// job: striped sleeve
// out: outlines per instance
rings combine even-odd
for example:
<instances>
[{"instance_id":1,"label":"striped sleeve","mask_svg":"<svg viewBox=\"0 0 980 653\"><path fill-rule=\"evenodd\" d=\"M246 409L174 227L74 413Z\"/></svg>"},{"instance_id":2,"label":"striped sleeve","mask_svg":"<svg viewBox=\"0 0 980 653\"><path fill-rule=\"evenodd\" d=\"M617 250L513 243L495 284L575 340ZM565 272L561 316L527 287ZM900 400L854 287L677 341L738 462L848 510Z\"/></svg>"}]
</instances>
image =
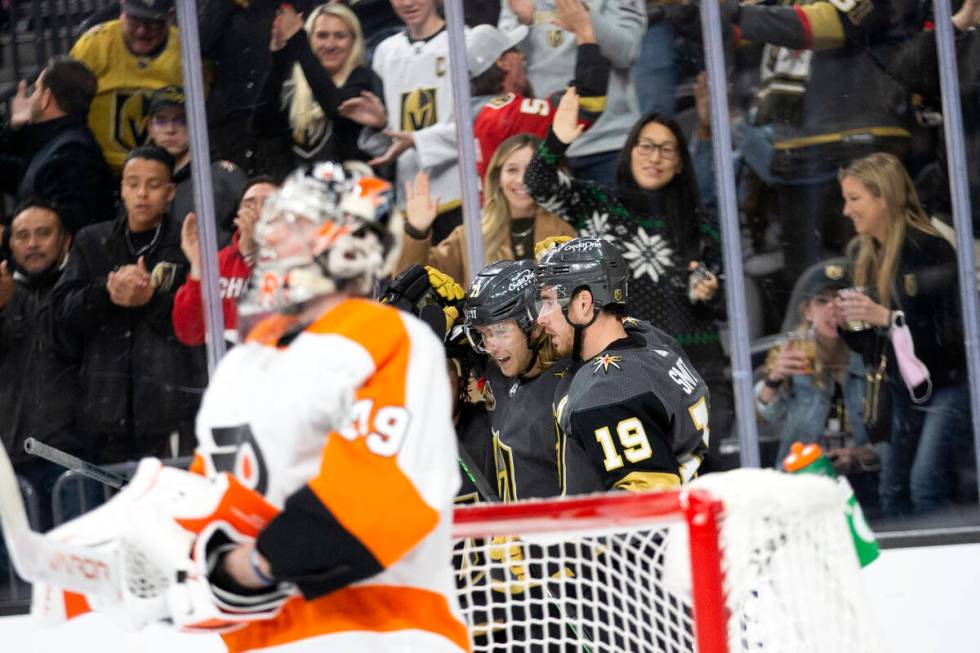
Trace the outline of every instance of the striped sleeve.
<instances>
[{"instance_id":1,"label":"striped sleeve","mask_svg":"<svg viewBox=\"0 0 980 653\"><path fill-rule=\"evenodd\" d=\"M890 3L886 0L819 0L811 3L785 7L775 6L745 5L740 8L738 24L740 38L748 41L773 44L790 48L819 50L845 47L849 40L859 44L864 43L887 28L891 11Z\"/></svg>"}]
</instances>

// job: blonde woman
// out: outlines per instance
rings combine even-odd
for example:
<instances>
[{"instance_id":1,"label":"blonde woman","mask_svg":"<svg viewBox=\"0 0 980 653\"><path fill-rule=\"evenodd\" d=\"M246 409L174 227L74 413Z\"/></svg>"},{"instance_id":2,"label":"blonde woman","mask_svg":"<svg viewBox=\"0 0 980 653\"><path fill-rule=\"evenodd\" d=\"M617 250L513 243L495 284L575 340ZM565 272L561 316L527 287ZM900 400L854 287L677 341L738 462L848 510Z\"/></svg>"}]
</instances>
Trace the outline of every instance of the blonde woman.
<instances>
[{"instance_id":1,"label":"blonde woman","mask_svg":"<svg viewBox=\"0 0 980 653\"><path fill-rule=\"evenodd\" d=\"M356 147L361 125L339 115L337 108L342 102L366 92L378 92L381 84L377 77L364 63L364 40L359 21L350 9L340 4L325 4L314 9L306 20L289 5L283 5L273 25L270 45L273 61L252 115L252 129L256 135L280 137L288 141L295 158L294 165L328 160L339 161L358 160L365 161L371 158Z\"/></svg>"},{"instance_id":2,"label":"blonde woman","mask_svg":"<svg viewBox=\"0 0 980 653\"><path fill-rule=\"evenodd\" d=\"M855 286L866 290L839 296L836 302L844 320L870 324L867 330L844 334L849 347L863 353L867 363L877 366L881 360L885 366L884 385L891 400L892 419L889 443L882 460L880 493L883 511L891 516L930 511L946 506L954 499L957 487L957 462L969 459L970 413L955 253L950 244L932 227L919 202L910 177L901 162L890 154L876 153L854 161L838 175L844 200L844 215L853 222L857 235L849 247ZM907 324L916 356L930 372L928 381L907 389L897 363L891 331Z\"/></svg>"},{"instance_id":3,"label":"blonde woman","mask_svg":"<svg viewBox=\"0 0 980 653\"><path fill-rule=\"evenodd\" d=\"M485 205L482 214L482 226L485 261L534 259L534 243L553 236L575 236L575 231L568 223L537 205L524 186L524 172L539 142L538 138L528 134L518 134L502 142L490 160L484 182ZM406 184L406 217L402 251L396 273L416 263L433 266L458 280L468 279L470 270L465 253L466 248L464 226L456 227L447 238L434 247L431 243L431 225L435 219L439 198L429 197L428 176L423 172L417 175L414 184Z\"/></svg>"},{"instance_id":4,"label":"blonde woman","mask_svg":"<svg viewBox=\"0 0 980 653\"><path fill-rule=\"evenodd\" d=\"M787 316L784 324L795 326L793 333L812 337L813 349L808 355L804 347L785 342L771 349L767 357L766 376L755 385L756 410L765 421L779 425L780 442L774 465L780 470L793 442L817 443L825 433L852 435L855 447L845 451L835 449L827 453L835 462L839 459L869 466L877 462L877 453L867 445L869 440L864 424L863 411L866 387L865 368L859 355L849 350L839 333L842 320L835 303L837 293L850 285L845 258L826 260L808 268L796 285L800 290L800 302L789 310L796 316Z\"/></svg>"}]
</instances>

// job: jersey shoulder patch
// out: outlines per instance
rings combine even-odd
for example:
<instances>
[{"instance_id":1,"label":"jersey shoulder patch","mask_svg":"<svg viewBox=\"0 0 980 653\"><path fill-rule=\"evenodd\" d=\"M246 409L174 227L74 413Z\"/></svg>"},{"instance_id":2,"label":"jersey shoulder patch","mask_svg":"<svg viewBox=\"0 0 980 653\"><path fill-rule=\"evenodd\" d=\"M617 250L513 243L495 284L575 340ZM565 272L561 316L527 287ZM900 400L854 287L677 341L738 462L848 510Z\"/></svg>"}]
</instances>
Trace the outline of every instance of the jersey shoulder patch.
<instances>
[{"instance_id":1,"label":"jersey shoulder patch","mask_svg":"<svg viewBox=\"0 0 980 653\"><path fill-rule=\"evenodd\" d=\"M497 96L492 98L486 102L485 106L497 110L505 107L510 104L516 99L516 95L513 93Z\"/></svg>"}]
</instances>

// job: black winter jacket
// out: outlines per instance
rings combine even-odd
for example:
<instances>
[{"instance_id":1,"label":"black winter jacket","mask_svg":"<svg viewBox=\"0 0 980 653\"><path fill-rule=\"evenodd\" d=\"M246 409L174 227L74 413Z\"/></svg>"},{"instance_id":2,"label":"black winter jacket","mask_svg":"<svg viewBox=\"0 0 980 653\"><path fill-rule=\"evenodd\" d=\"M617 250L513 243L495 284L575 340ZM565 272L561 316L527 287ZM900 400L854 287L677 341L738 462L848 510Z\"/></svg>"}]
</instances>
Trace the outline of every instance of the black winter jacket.
<instances>
[{"instance_id":1,"label":"black winter jacket","mask_svg":"<svg viewBox=\"0 0 980 653\"><path fill-rule=\"evenodd\" d=\"M966 365L955 251L947 241L940 237L909 228L902 246L898 269L893 283L891 309L903 311L913 342L916 356L928 368L934 387L952 386L967 382ZM863 354L867 363L874 363L874 352L883 350L887 357L887 381L901 386L903 382L897 366L887 329L874 328L857 332L841 332L849 347Z\"/></svg>"},{"instance_id":2,"label":"black winter jacket","mask_svg":"<svg viewBox=\"0 0 980 653\"><path fill-rule=\"evenodd\" d=\"M34 196L59 204L62 223L72 233L91 223L107 219L111 214L114 186L113 178L101 150L84 118L65 116L34 125L28 125L16 130L5 130L0 136L0 191L14 195L17 203Z\"/></svg>"},{"instance_id":3,"label":"black winter jacket","mask_svg":"<svg viewBox=\"0 0 980 653\"><path fill-rule=\"evenodd\" d=\"M78 408L79 429L105 438L102 462L113 462L137 458L158 450L161 442L174 430L185 426L194 418L205 384L203 347L185 347L175 338L171 318L174 293L184 281L189 266L180 248L180 225L170 217L165 218L156 244L143 255L146 267L161 282L150 302L141 307L121 307L111 303L106 286L108 273L121 266L138 262L127 241L127 221L124 215L114 221L93 225L78 233L64 273L54 289L59 327L82 340L81 395Z\"/></svg>"},{"instance_id":4,"label":"black winter jacket","mask_svg":"<svg viewBox=\"0 0 980 653\"><path fill-rule=\"evenodd\" d=\"M69 338L63 339L59 347L55 341L55 322L52 289L61 272L55 269L32 278L15 272L15 290L8 303L0 311L0 386L0 438L14 465L35 460L24 452L23 444L26 438L33 437L49 445L71 452L83 452L90 443L80 440L74 432L75 408L79 393L78 362L78 342Z\"/></svg>"},{"instance_id":5,"label":"black winter jacket","mask_svg":"<svg viewBox=\"0 0 980 653\"><path fill-rule=\"evenodd\" d=\"M197 4L202 55L212 63L213 80L207 102L209 134L213 159L228 159L240 167L248 178L263 173L283 176L290 171L290 155L280 140L256 137L249 130L249 118L272 60L269 44L272 25L281 2L277 0L253 0L246 2L231 0L200 0ZM321 3L308 0L292 0L295 10L308 16L311 9Z\"/></svg>"},{"instance_id":6,"label":"black winter jacket","mask_svg":"<svg viewBox=\"0 0 980 653\"><path fill-rule=\"evenodd\" d=\"M344 84L338 88L310 48L307 33L301 29L287 43L285 47L273 54L273 63L265 80L251 119L251 128L256 135L281 138L293 151L295 166L322 161L370 160L370 156L356 146L362 127L358 123L340 116L337 109L347 99L358 97L364 90L382 96L381 81L371 69L364 66L355 67ZM319 129L303 135L302 142L297 141L290 127L288 113L293 91L290 81L294 64L299 64L315 99L326 117Z\"/></svg>"}]
</instances>

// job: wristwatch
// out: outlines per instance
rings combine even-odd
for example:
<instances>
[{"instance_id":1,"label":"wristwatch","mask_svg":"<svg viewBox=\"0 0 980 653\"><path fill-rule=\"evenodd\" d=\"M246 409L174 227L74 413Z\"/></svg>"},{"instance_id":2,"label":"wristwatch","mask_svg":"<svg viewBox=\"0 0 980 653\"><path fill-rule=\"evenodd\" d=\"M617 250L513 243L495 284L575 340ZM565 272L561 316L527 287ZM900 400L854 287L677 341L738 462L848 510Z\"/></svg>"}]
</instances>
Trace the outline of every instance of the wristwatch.
<instances>
[{"instance_id":1,"label":"wristwatch","mask_svg":"<svg viewBox=\"0 0 980 653\"><path fill-rule=\"evenodd\" d=\"M890 317L890 328L902 328L906 326L906 322L904 312L900 310L896 310L891 312Z\"/></svg>"},{"instance_id":2,"label":"wristwatch","mask_svg":"<svg viewBox=\"0 0 980 653\"><path fill-rule=\"evenodd\" d=\"M431 233L431 227L424 231L420 231L414 227L406 220L405 220L403 225L405 233L410 237L416 240L424 240L428 239Z\"/></svg>"}]
</instances>

